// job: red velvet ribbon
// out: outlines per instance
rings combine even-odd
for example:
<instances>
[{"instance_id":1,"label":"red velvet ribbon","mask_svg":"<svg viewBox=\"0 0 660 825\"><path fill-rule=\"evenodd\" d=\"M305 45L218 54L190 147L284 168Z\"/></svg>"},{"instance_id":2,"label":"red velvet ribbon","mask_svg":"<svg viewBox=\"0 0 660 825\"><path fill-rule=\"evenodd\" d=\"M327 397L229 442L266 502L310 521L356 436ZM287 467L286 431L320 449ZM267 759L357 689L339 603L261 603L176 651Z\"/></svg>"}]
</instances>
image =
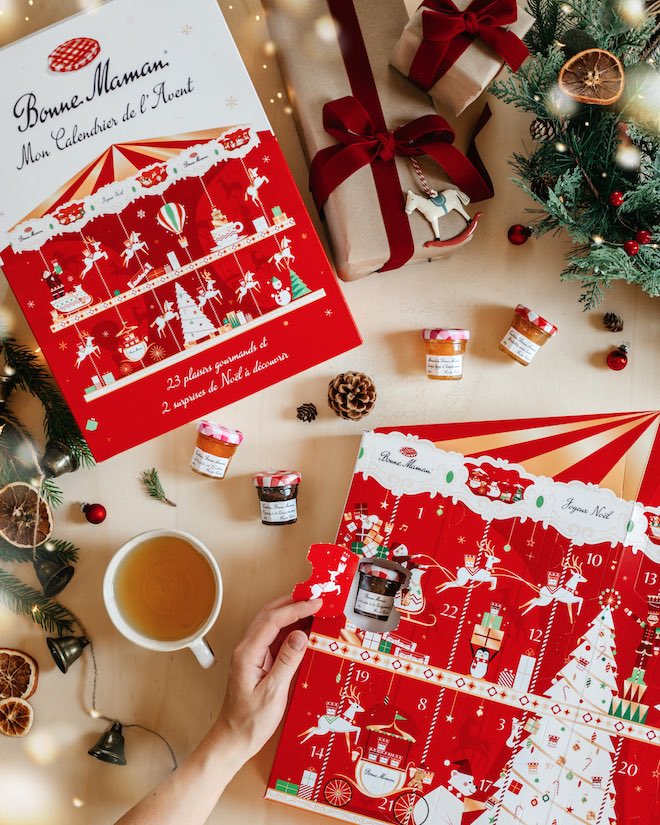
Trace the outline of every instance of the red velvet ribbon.
<instances>
[{"instance_id":1,"label":"red velvet ribbon","mask_svg":"<svg viewBox=\"0 0 660 825\"><path fill-rule=\"evenodd\" d=\"M410 68L409 80L428 91L477 37L502 58L513 71L517 71L529 54L527 47L515 34L504 27L517 20L517 0L474 0L465 11L460 11L451 0L424 0L420 7L424 7L422 14L422 28L423 38Z\"/></svg>"},{"instance_id":2,"label":"red velvet ribbon","mask_svg":"<svg viewBox=\"0 0 660 825\"><path fill-rule=\"evenodd\" d=\"M446 172L455 184L475 202L492 196L492 190L472 163L453 144L455 133L445 119L437 115L426 115L390 131L376 131L367 111L355 97L348 96L325 104L323 111L323 128L339 142L319 151L313 160L310 169L311 188L317 205L320 209L331 193L344 181L364 166L392 162L396 156L417 156L425 154L433 158ZM395 207L402 209L399 198Z\"/></svg>"},{"instance_id":3,"label":"red velvet ribbon","mask_svg":"<svg viewBox=\"0 0 660 825\"><path fill-rule=\"evenodd\" d=\"M310 185L318 207L322 207L330 193L359 169L369 165L374 179L381 213L391 255L379 271L396 269L404 265L414 254L414 244L409 220L405 213L403 195L395 159L397 155L430 155L441 165L460 188L475 201L493 196L493 188L487 173L476 153L474 164L452 145L455 133L442 117L431 115L425 116L394 130L388 130L383 113L353 0L327 0L328 7L342 34L338 40L353 95L324 104L323 120L326 130L339 142L318 152L310 166Z\"/></svg>"}]
</instances>

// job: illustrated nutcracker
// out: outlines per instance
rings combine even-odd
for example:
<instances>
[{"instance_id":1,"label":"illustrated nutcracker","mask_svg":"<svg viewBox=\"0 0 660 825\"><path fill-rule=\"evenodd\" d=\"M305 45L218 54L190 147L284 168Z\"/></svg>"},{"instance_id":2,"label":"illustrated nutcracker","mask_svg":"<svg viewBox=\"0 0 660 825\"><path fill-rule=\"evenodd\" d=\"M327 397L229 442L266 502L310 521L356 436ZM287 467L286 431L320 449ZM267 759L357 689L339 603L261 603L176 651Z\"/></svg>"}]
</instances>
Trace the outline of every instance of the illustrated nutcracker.
<instances>
[{"instance_id":1,"label":"illustrated nutcracker","mask_svg":"<svg viewBox=\"0 0 660 825\"><path fill-rule=\"evenodd\" d=\"M628 608L624 608L624 613L635 620L639 626L644 630L639 644L636 650L637 656L635 667L645 671L647 664L647 659L660 653L660 595L648 597L648 610L646 619L644 620L637 616Z\"/></svg>"}]
</instances>

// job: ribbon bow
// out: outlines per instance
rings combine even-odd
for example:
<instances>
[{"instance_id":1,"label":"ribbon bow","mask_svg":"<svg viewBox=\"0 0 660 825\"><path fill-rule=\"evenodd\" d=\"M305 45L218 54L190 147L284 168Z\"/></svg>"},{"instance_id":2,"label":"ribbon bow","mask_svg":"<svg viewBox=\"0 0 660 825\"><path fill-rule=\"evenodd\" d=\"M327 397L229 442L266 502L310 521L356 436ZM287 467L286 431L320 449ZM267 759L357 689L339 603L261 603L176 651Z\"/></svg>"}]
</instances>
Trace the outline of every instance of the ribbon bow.
<instances>
[{"instance_id":1,"label":"ribbon bow","mask_svg":"<svg viewBox=\"0 0 660 825\"><path fill-rule=\"evenodd\" d=\"M423 39L412 63L409 76L412 81L426 90L430 89L477 37L497 54L516 72L529 54L527 47L515 34L504 27L517 20L517 0L474 0L466 10L460 11L451 0L425 0L422 4L422 31Z\"/></svg>"},{"instance_id":2,"label":"ribbon bow","mask_svg":"<svg viewBox=\"0 0 660 825\"><path fill-rule=\"evenodd\" d=\"M391 164L397 156L417 156L425 154L433 158L447 173L452 180L473 200L481 200L492 196L492 190L472 163L453 144L454 132L445 119L437 115L428 115L421 117L391 131L376 131L368 112L355 97L349 96L324 104L323 123L327 132L337 140L337 144L320 150L313 159L310 169L310 185L317 206L320 210L330 194L344 181L364 166L371 165L374 170L380 163Z\"/></svg>"}]
</instances>

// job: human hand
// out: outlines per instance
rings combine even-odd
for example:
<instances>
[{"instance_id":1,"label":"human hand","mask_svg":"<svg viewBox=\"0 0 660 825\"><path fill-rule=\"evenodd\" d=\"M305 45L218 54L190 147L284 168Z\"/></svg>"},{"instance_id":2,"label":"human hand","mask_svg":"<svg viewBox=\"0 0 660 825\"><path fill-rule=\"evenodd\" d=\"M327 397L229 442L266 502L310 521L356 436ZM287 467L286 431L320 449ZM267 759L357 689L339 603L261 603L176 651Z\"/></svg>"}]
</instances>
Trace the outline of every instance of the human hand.
<instances>
[{"instance_id":1,"label":"human hand","mask_svg":"<svg viewBox=\"0 0 660 825\"><path fill-rule=\"evenodd\" d=\"M290 684L303 658L307 645L307 636L302 630L293 630L285 639L274 659L269 649L282 629L311 616L319 610L322 604L320 599L293 603L289 597L284 597L265 606L255 618L232 656L228 689L217 724L228 733L245 752L246 760L257 753L273 734L285 712Z\"/></svg>"}]
</instances>

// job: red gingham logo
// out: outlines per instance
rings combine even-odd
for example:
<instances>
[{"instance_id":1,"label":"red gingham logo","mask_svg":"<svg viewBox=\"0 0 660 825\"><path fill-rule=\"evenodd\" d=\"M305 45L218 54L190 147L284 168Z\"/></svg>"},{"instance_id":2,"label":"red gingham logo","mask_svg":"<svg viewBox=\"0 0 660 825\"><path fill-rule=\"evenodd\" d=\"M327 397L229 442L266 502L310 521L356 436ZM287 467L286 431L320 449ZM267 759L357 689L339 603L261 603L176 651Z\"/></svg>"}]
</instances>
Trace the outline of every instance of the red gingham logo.
<instances>
[{"instance_id":1,"label":"red gingham logo","mask_svg":"<svg viewBox=\"0 0 660 825\"><path fill-rule=\"evenodd\" d=\"M56 48L48 57L48 63L50 70L56 73L66 73L79 70L90 64L100 54L100 45L97 40L86 37L69 39Z\"/></svg>"},{"instance_id":2,"label":"red gingham logo","mask_svg":"<svg viewBox=\"0 0 660 825\"><path fill-rule=\"evenodd\" d=\"M417 452L414 448L407 446L403 446L405 447L400 448L400 453L404 456L409 458L413 458L417 456Z\"/></svg>"}]
</instances>

